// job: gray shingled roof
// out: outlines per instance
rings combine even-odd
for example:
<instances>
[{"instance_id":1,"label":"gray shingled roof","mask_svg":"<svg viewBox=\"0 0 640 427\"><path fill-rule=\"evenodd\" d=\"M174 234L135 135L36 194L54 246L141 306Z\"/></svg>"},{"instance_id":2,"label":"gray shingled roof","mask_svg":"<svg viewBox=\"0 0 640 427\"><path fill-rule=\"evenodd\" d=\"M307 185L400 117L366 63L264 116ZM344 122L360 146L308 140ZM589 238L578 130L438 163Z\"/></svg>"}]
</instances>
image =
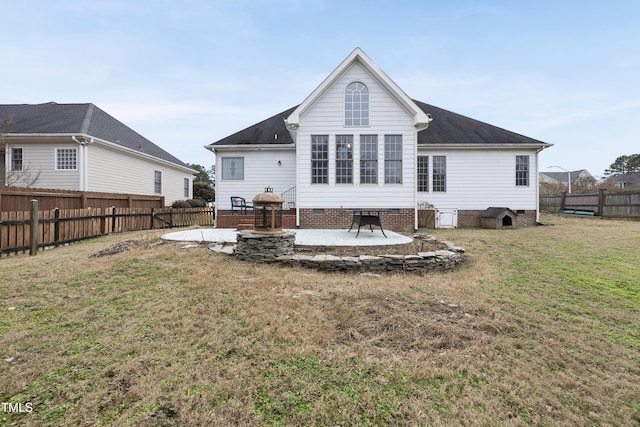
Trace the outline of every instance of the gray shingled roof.
<instances>
[{"instance_id":1,"label":"gray shingled roof","mask_svg":"<svg viewBox=\"0 0 640 427\"><path fill-rule=\"evenodd\" d=\"M11 116L13 122L2 129L2 133L11 134L84 134L97 138L185 167L189 166L91 103L75 104L60 104L52 102L43 104L10 104L0 105L0 124Z\"/></svg>"},{"instance_id":2,"label":"gray shingled roof","mask_svg":"<svg viewBox=\"0 0 640 427\"><path fill-rule=\"evenodd\" d=\"M470 118L418 101L413 100L425 113L430 114L433 119L428 128L418 133L418 144L423 145L455 143L476 143L547 144L541 141L531 138ZM247 145L258 144L289 144L293 142L286 128L284 119L298 107L295 106L234 134L213 143L209 146ZM278 138L273 138L276 133Z\"/></svg>"},{"instance_id":3,"label":"gray shingled roof","mask_svg":"<svg viewBox=\"0 0 640 427\"><path fill-rule=\"evenodd\" d=\"M544 172L540 172L540 174L544 175L558 182L563 183L568 183L568 172ZM572 181L577 179L584 170L585 169L579 170L570 172Z\"/></svg>"},{"instance_id":4,"label":"gray shingled roof","mask_svg":"<svg viewBox=\"0 0 640 427\"><path fill-rule=\"evenodd\" d=\"M216 146L231 145L248 145L265 144L284 145L293 143L291 136L286 128L284 120L297 108L297 105L258 123L233 134L211 144ZM277 139L274 135L278 135Z\"/></svg>"}]
</instances>

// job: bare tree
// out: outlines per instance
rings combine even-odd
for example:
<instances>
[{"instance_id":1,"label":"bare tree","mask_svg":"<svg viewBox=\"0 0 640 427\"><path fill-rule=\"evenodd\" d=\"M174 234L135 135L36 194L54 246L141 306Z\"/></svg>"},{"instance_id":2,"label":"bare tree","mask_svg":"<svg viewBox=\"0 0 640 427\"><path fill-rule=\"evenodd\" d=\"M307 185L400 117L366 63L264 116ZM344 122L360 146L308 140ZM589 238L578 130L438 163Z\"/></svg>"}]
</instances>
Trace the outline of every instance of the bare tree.
<instances>
[{"instance_id":1,"label":"bare tree","mask_svg":"<svg viewBox=\"0 0 640 427\"><path fill-rule=\"evenodd\" d=\"M6 131L11 125L15 123L15 119L12 115L7 117L0 122L0 154L2 157L2 161L0 161L0 186L12 186L19 185L25 187L32 187L39 179L41 172L34 170L30 164L28 165L22 164L20 170L14 170L11 166L11 157L9 160L9 164L5 164L5 154L7 151L7 142L5 136Z\"/></svg>"}]
</instances>

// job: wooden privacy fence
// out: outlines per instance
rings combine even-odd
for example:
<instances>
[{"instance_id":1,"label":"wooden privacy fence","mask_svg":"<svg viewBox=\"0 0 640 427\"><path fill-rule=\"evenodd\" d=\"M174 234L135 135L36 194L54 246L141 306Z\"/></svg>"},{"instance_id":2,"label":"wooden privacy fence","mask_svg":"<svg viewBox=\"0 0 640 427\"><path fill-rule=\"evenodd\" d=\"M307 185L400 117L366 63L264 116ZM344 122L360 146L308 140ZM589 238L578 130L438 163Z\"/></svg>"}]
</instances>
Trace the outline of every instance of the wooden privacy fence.
<instances>
[{"instance_id":1,"label":"wooden privacy fence","mask_svg":"<svg viewBox=\"0 0 640 427\"><path fill-rule=\"evenodd\" d=\"M33 200L31 211L5 212L0 213L0 255L30 251L31 256L36 254L39 248L51 247L113 233L198 225L203 226L214 226L214 208L208 208L120 208L114 207L108 208L64 209L38 210L38 201Z\"/></svg>"},{"instance_id":2,"label":"wooden privacy fence","mask_svg":"<svg viewBox=\"0 0 640 427\"><path fill-rule=\"evenodd\" d=\"M120 208L161 208L165 206L164 196L98 192L76 191L53 189L31 188L0 186L0 212L7 212L25 211L30 209L32 199L38 199L40 210L47 210L57 208L61 209L92 208L109 208L114 206Z\"/></svg>"},{"instance_id":3,"label":"wooden privacy fence","mask_svg":"<svg viewBox=\"0 0 640 427\"><path fill-rule=\"evenodd\" d=\"M568 194L566 191L559 195L548 195L540 196L539 201L541 210L555 213L574 210L577 211L586 211L593 212L594 215L606 218L635 219L640 219L640 191L636 190L631 191L610 193L600 189L599 193L589 194Z\"/></svg>"}]
</instances>

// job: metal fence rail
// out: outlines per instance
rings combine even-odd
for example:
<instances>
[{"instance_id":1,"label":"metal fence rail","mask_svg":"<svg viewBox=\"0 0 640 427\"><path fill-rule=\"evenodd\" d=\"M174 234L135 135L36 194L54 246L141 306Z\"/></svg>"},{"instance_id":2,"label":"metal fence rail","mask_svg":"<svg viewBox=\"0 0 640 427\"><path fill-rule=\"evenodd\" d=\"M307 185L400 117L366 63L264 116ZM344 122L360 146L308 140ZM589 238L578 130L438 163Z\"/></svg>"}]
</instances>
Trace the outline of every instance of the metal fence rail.
<instances>
[{"instance_id":1,"label":"metal fence rail","mask_svg":"<svg viewBox=\"0 0 640 427\"><path fill-rule=\"evenodd\" d=\"M0 255L29 251L33 256L41 249L120 232L194 226L214 226L214 208L134 208L64 209L38 210L38 202L33 200L31 211L19 212L1 212L0 217Z\"/></svg>"}]
</instances>

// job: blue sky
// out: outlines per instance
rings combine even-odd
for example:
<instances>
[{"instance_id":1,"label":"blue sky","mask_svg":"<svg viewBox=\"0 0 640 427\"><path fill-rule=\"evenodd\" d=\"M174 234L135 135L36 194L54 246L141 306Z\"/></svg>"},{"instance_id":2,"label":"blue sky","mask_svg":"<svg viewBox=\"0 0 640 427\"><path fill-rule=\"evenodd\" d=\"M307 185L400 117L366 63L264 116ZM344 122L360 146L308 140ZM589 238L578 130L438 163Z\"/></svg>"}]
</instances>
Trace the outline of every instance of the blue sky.
<instances>
[{"instance_id":1,"label":"blue sky","mask_svg":"<svg viewBox=\"0 0 640 427\"><path fill-rule=\"evenodd\" d=\"M598 176L620 155L640 152L640 3L635 0L583 1L477 1L191 0L23 0L0 2L0 103L93 103L185 162L211 166L214 157L203 146L298 104L356 47L362 48L410 97L556 145L541 153L541 171L560 171L546 166L556 165L570 170L585 169Z\"/></svg>"}]
</instances>

